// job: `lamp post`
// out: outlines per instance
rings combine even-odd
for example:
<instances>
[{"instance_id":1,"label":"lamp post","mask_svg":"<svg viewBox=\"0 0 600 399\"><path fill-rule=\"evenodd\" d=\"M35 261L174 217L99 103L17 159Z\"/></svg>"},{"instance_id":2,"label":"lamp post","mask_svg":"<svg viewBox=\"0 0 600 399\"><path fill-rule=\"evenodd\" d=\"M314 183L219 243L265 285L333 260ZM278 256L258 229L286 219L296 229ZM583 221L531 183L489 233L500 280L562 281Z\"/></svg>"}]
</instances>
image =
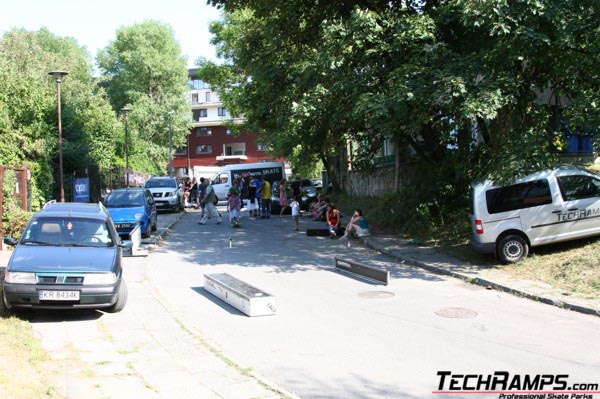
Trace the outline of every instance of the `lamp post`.
<instances>
[{"instance_id":1,"label":"lamp post","mask_svg":"<svg viewBox=\"0 0 600 399\"><path fill-rule=\"evenodd\" d=\"M128 164L129 143L128 130L128 114L131 110L131 109L127 107L123 107L121 110L125 117L125 157L126 159L125 172L126 188L129 188Z\"/></svg>"},{"instance_id":2,"label":"lamp post","mask_svg":"<svg viewBox=\"0 0 600 399\"><path fill-rule=\"evenodd\" d=\"M174 173L173 163L172 148L172 117L174 113L174 111L170 111L168 112L169 118L169 169L168 173L171 177Z\"/></svg>"},{"instance_id":3,"label":"lamp post","mask_svg":"<svg viewBox=\"0 0 600 399\"><path fill-rule=\"evenodd\" d=\"M68 74L67 72L63 71L52 71L48 74L54 76L55 80L57 84L57 100L58 122L58 138L59 160L59 168L60 190L60 202L65 202L64 193L63 170L62 145L62 134L61 111L61 86L62 78Z\"/></svg>"}]
</instances>

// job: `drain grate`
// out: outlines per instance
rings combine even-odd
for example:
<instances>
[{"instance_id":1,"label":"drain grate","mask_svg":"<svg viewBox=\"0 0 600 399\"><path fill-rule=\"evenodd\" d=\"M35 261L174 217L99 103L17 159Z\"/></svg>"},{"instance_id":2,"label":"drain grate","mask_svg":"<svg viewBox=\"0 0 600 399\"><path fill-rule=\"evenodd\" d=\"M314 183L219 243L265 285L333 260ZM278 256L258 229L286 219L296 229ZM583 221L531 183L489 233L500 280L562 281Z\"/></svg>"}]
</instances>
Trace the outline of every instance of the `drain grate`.
<instances>
[{"instance_id":1,"label":"drain grate","mask_svg":"<svg viewBox=\"0 0 600 399\"><path fill-rule=\"evenodd\" d=\"M464 308L452 307L450 308L445 308L435 311L434 313L439 316L449 318L453 318L464 319L473 318L478 316L478 313L472 310Z\"/></svg>"},{"instance_id":2,"label":"drain grate","mask_svg":"<svg viewBox=\"0 0 600 399\"><path fill-rule=\"evenodd\" d=\"M365 291L367 292L362 292L357 295L360 297L370 299L382 299L394 297L395 295L394 293L386 291Z\"/></svg>"}]
</instances>

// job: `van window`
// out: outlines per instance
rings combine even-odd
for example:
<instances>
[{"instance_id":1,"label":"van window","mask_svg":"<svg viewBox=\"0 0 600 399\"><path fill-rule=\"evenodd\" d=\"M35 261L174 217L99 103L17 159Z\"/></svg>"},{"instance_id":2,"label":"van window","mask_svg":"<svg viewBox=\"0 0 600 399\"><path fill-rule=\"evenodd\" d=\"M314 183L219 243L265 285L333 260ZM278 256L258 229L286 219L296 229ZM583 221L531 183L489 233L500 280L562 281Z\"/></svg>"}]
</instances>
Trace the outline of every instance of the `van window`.
<instances>
[{"instance_id":1,"label":"van window","mask_svg":"<svg viewBox=\"0 0 600 399\"><path fill-rule=\"evenodd\" d=\"M600 196L600 181L590 176L578 175L573 176L568 176L558 177L558 181L562 196L565 201Z\"/></svg>"},{"instance_id":2,"label":"van window","mask_svg":"<svg viewBox=\"0 0 600 399\"><path fill-rule=\"evenodd\" d=\"M492 189L486 192L486 200L489 214L492 214L514 210L538 206L552 203L552 199L548 181L546 178L540 180Z\"/></svg>"},{"instance_id":3,"label":"van window","mask_svg":"<svg viewBox=\"0 0 600 399\"><path fill-rule=\"evenodd\" d=\"M224 184L228 182L229 178L228 174L224 173L226 174L220 174L215 180L216 184Z\"/></svg>"}]
</instances>

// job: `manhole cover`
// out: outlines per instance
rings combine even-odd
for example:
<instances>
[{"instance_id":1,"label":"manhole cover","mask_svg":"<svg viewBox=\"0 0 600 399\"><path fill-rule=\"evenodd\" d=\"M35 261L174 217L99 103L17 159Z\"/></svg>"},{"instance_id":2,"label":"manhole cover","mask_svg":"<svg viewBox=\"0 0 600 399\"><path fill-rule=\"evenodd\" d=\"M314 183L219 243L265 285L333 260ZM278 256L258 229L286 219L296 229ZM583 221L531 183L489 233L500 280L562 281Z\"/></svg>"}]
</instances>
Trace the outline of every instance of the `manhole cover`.
<instances>
[{"instance_id":1,"label":"manhole cover","mask_svg":"<svg viewBox=\"0 0 600 399\"><path fill-rule=\"evenodd\" d=\"M446 308L433 312L439 316L449 318L457 318L464 319L477 317L478 313L472 310L464 308Z\"/></svg>"},{"instance_id":2,"label":"manhole cover","mask_svg":"<svg viewBox=\"0 0 600 399\"><path fill-rule=\"evenodd\" d=\"M380 299L393 297L395 294L391 292L385 291L369 291L365 292L359 293L359 296L363 298L374 299Z\"/></svg>"}]
</instances>

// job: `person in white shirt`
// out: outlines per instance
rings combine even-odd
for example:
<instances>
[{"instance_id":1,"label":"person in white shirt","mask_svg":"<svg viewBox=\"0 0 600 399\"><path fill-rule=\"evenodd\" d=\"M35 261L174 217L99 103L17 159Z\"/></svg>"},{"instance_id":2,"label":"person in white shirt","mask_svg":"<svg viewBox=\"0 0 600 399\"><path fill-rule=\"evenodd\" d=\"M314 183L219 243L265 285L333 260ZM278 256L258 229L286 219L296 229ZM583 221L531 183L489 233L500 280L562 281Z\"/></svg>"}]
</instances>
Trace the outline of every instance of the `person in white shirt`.
<instances>
[{"instance_id":1,"label":"person in white shirt","mask_svg":"<svg viewBox=\"0 0 600 399\"><path fill-rule=\"evenodd\" d=\"M294 198L290 204L291 210L292 219L294 223L294 230L297 231L299 230L299 221L300 209L300 205L296 199Z\"/></svg>"}]
</instances>

